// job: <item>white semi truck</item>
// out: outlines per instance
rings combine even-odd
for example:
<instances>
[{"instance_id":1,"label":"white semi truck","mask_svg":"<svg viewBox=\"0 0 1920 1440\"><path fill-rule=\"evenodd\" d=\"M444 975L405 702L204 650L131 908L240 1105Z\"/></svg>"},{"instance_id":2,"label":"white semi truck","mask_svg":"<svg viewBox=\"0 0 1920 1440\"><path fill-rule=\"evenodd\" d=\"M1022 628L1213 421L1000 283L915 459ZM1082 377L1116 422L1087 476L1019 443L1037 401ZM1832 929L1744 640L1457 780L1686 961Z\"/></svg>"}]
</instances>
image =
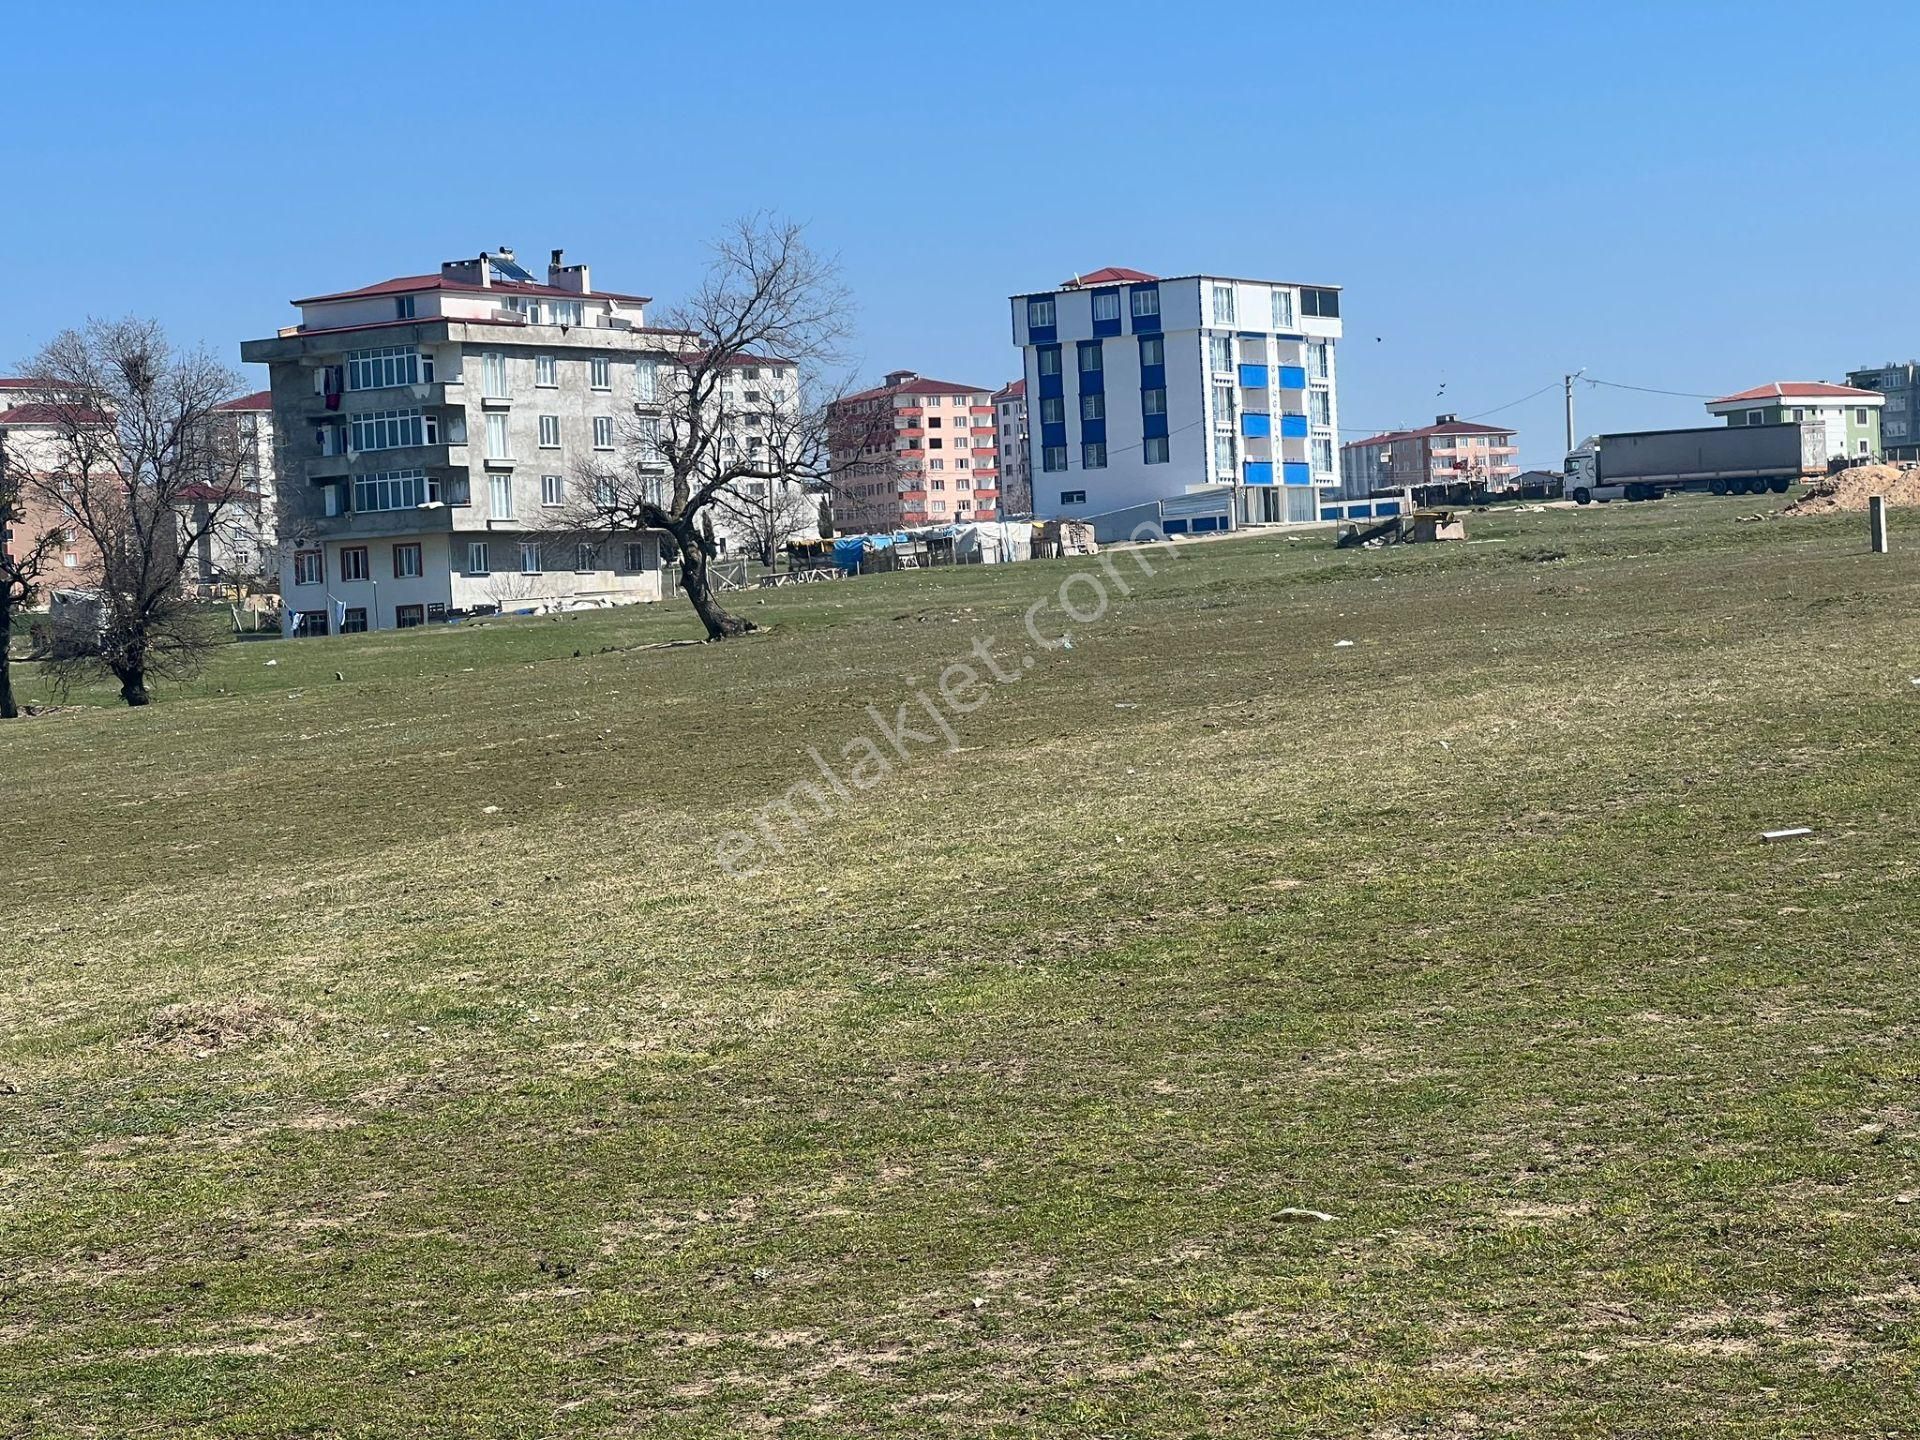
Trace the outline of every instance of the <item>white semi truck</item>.
<instances>
[{"instance_id":1,"label":"white semi truck","mask_svg":"<svg viewBox=\"0 0 1920 1440\"><path fill-rule=\"evenodd\" d=\"M1763 425L1620 433L1593 437L1566 457L1564 495L1582 505L1619 499L1650 500L1678 490L1706 491L1714 494L1783 493L1802 479L1827 473L1820 428L1791 422Z\"/></svg>"}]
</instances>

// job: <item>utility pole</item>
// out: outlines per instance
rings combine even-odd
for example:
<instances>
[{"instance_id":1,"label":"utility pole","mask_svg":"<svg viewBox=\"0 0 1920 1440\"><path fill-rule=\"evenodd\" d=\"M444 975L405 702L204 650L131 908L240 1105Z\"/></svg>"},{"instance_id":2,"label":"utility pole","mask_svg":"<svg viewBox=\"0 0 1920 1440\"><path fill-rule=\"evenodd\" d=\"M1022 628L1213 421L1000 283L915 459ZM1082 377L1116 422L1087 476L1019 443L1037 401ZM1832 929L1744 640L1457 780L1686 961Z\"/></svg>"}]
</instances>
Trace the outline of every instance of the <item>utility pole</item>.
<instances>
[{"instance_id":1,"label":"utility pole","mask_svg":"<svg viewBox=\"0 0 1920 1440\"><path fill-rule=\"evenodd\" d=\"M1565 430L1565 451L1571 453L1577 444L1576 437L1574 407L1574 381L1584 374L1584 369L1564 376Z\"/></svg>"}]
</instances>

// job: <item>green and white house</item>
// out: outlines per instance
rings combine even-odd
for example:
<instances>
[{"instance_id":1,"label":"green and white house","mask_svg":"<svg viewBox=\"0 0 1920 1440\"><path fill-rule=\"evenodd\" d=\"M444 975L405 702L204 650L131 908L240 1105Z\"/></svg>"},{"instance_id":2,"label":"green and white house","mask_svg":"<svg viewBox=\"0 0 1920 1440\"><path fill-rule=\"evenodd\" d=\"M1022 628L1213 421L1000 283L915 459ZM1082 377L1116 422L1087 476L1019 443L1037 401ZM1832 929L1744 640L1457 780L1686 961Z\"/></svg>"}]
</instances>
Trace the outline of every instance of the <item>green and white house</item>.
<instances>
[{"instance_id":1,"label":"green and white house","mask_svg":"<svg viewBox=\"0 0 1920 1440\"><path fill-rule=\"evenodd\" d=\"M1815 427L1823 434L1823 453L1829 460L1843 456L1851 460L1881 457L1881 411L1886 396L1874 391L1824 382L1781 381L1712 400L1706 406L1711 413L1725 418L1729 426L1794 423Z\"/></svg>"}]
</instances>

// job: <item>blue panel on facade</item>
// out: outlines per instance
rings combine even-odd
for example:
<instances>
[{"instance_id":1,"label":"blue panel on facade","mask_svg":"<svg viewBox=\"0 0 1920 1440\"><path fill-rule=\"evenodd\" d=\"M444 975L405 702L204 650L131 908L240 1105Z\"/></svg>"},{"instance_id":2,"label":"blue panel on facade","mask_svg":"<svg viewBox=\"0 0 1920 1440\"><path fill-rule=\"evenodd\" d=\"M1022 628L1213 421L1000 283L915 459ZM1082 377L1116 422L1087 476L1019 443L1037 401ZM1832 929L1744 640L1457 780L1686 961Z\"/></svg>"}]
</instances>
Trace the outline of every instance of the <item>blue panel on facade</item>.
<instances>
[{"instance_id":1,"label":"blue panel on facade","mask_svg":"<svg viewBox=\"0 0 1920 1440\"><path fill-rule=\"evenodd\" d=\"M1283 464L1284 484L1291 485L1306 486L1312 483L1311 471L1308 463L1288 461Z\"/></svg>"},{"instance_id":2,"label":"blue panel on facade","mask_svg":"<svg viewBox=\"0 0 1920 1440\"><path fill-rule=\"evenodd\" d=\"M1152 389L1164 389L1166 385L1166 367L1162 365L1142 365L1140 385L1143 390Z\"/></svg>"},{"instance_id":3,"label":"blue panel on facade","mask_svg":"<svg viewBox=\"0 0 1920 1440\"><path fill-rule=\"evenodd\" d=\"M1290 389L1304 389L1306 385L1306 373L1304 367L1283 365L1278 367L1278 383L1281 388Z\"/></svg>"},{"instance_id":4,"label":"blue panel on facade","mask_svg":"<svg viewBox=\"0 0 1920 1440\"><path fill-rule=\"evenodd\" d=\"M1244 483L1248 485L1270 485L1274 483L1273 467L1271 462L1258 461L1248 461L1243 465Z\"/></svg>"},{"instance_id":5,"label":"blue panel on facade","mask_svg":"<svg viewBox=\"0 0 1920 1440\"><path fill-rule=\"evenodd\" d=\"M1217 516L1198 516L1192 520L1192 529L1195 533L1214 531L1224 527L1224 520Z\"/></svg>"},{"instance_id":6,"label":"blue panel on facade","mask_svg":"<svg viewBox=\"0 0 1920 1440\"><path fill-rule=\"evenodd\" d=\"M1240 386L1248 388L1266 388L1268 384L1268 367L1260 364L1242 364L1238 367Z\"/></svg>"},{"instance_id":7,"label":"blue panel on facade","mask_svg":"<svg viewBox=\"0 0 1920 1440\"><path fill-rule=\"evenodd\" d=\"M1042 423L1041 428L1041 439L1043 447L1063 447L1066 443L1066 426L1062 423Z\"/></svg>"},{"instance_id":8,"label":"blue panel on facade","mask_svg":"<svg viewBox=\"0 0 1920 1440\"><path fill-rule=\"evenodd\" d=\"M1104 419L1097 420L1083 419L1081 425L1081 438L1084 443L1106 443L1106 423Z\"/></svg>"},{"instance_id":9,"label":"blue panel on facade","mask_svg":"<svg viewBox=\"0 0 1920 1440\"><path fill-rule=\"evenodd\" d=\"M1169 435L1168 417L1164 414L1144 415L1142 421L1144 438L1161 438Z\"/></svg>"},{"instance_id":10,"label":"blue panel on facade","mask_svg":"<svg viewBox=\"0 0 1920 1440\"><path fill-rule=\"evenodd\" d=\"M1247 411L1242 413L1242 436L1249 438L1264 438L1270 436L1270 416L1263 412Z\"/></svg>"},{"instance_id":11,"label":"blue panel on facade","mask_svg":"<svg viewBox=\"0 0 1920 1440\"><path fill-rule=\"evenodd\" d=\"M1051 344L1057 340L1057 324L1037 325L1032 323L1033 312L1032 302L1036 300L1049 300L1053 298L1049 293L1034 296L1022 297L1022 301L1027 307L1028 327L1027 340L1029 344Z\"/></svg>"},{"instance_id":12,"label":"blue panel on facade","mask_svg":"<svg viewBox=\"0 0 1920 1440\"><path fill-rule=\"evenodd\" d=\"M1187 532L1188 523L1185 519L1175 518L1168 518L1162 524L1162 534L1182 534Z\"/></svg>"},{"instance_id":13,"label":"blue panel on facade","mask_svg":"<svg viewBox=\"0 0 1920 1440\"><path fill-rule=\"evenodd\" d=\"M1306 438L1310 432L1307 416L1298 414L1282 414L1280 434L1287 438Z\"/></svg>"},{"instance_id":14,"label":"blue panel on facade","mask_svg":"<svg viewBox=\"0 0 1920 1440\"><path fill-rule=\"evenodd\" d=\"M1323 522L1328 521L1336 521L1342 518L1341 511L1335 506L1334 508L1321 508L1320 513L1320 518Z\"/></svg>"},{"instance_id":15,"label":"blue panel on facade","mask_svg":"<svg viewBox=\"0 0 1920 1440\"><path fill-rule=\"evenodd\" d=\"M1376 516L1383 517L1395 516L1401 513L1401 504L1397 501L1383 501L1378 503L1375 509Z\"/></svg>"},{"instance_id":16,"label":"blue panel on facade","mask_svg":"<svg viewBox=\"0 0 1920 1440\"><path fill-rule=\"evenodd\" d=\"M1094 316L1093 321L1093 333L1097 336L1120 336L1123 331L1120 292L1116 289L1101 289L1093 291ZM1110 319L1101 318L1099 312L1103 298L1111 298L1114 313Z\"/></svg>"},{"instance_id":17,"label":"blue panel on facade","mask_svg":"<svg viewBox=\"0 0 1920 1440\"><path fill-rule=\"evenodd\" d=\"M1159 311L1159 288L1157 284L1129 286L1129 309L1132 313L1132 329L1134 333L1158 333L1161 329L1161 319ZM1140 314L1132 297L1143 293L1150 294L1154 297L1152 303L1152 313L1145 315Z\"/></svg>"},{"instance_id":18,"label":"blue panel on facade","mask_svg":"<svg viewBox=\"0 0 1920 1440\"><path fill-rule=\"evenodd\" d=\"M1359 503L1348 506L1349 518L1372 518L1374 514L1374 508L1369 504Z\"/></svg>"}]
</instances>

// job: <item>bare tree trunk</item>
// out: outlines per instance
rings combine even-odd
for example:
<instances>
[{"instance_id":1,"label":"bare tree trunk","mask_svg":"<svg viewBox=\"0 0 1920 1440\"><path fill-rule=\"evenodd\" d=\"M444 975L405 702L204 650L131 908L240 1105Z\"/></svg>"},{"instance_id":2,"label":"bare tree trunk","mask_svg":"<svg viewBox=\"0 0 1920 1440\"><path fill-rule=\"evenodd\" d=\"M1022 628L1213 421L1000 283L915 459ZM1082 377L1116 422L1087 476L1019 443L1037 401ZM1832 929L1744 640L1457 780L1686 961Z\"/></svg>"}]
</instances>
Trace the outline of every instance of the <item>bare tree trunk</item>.
<instances>
[{"instance_id":1,"label":"bare tree trunk","mask_svg":"<svg viewBox=\"0 0 1920 1440\"><path fill-rule=\"evenodd\" d=\"M151 701L146 685L145 669L141 665L115 666L114 674L120 681L120 693L123 700L130 707L146 706Z\"/></svg>"},{"instance_id":2,"label":"bare tree trunk","mask_svg":"<svg viewBox=\"0 0 1920 1440\"><path fill-rule=\"evenodd\" d=\"M678 528L672 530L681 553L681 584L706 630L709 640L721 640L746 634L758 628L751 622L733 615L718 602L712 589L709 559L699 535L690 524L683 532Z\"/></svg>"},{"instance_id":3,"label":"bare tree trunk","mask_svg":"<svg viewBox=\"0 0 1920 1440\"><path fill-rule=\"evenodd\" d=\"M0 609L0 720L17 719L19 714L12 683L10 653L9 648L10 616Z\"/></svg>"}]
</instances>

